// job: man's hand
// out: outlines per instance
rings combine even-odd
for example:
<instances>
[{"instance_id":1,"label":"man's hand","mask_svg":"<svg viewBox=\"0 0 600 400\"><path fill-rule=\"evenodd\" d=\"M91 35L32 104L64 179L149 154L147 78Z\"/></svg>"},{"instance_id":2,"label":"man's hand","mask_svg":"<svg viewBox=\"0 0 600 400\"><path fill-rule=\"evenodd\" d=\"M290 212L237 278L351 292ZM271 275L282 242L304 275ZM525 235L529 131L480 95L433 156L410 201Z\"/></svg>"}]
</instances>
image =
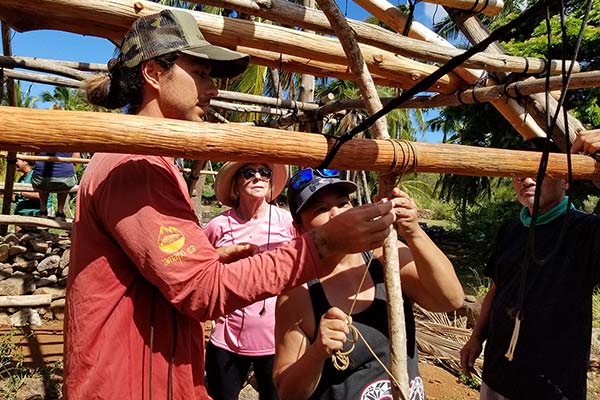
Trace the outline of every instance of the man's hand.
<instances>
[{"instance_id":1,"label":"man's hand","mask_svg":"<svg viewBox=\"0 0 600 400\"><path fill-rule=\"evenodd\" d=\"M582 133L578 135L571 148L571 153L580 153L592 155L600 150L600 130L593 131L587 131Z\"/></svg>"},{"instance_id":2,"label":"man's hand","mask_svg":"<svg viewBox=\"0 0 600 400\"><path fill-rule=\"evenodd\" d=\"M370 204L352 208L333 218L323 225L310 232L320 257L324 259L333 256L357 253L381 247L390 230L391 225L395 219L395 215L391 212L393 204L388 201L383 201L376 204Z\"/></svg>"},{"instance_id":3,"label":"man's hand","mask_svg":"<svg viewBox=\"0 0 600 400\"><path fill-rule=\"evenodd\" d=\"M217 249L216 250L219 256L219 260L223 263L230 263L240 259L252 256L258 253L258 246L250 243L242 243L240 244L234 244L229 246L225 246Z\"/></svg>"},{"instance_id":4,"label":"man's hand","mask_svg":"<svg viewBox=\"0 0 600 400\"><path fill-rule=\"evenodd\" d=\"M474 370L474 364L476 359L478 358L482 351L482 341L478 338L472 335L471 337L461 350L460 353L460 362L463 373L469 377Z\"/></svg>"},{"instance_id":5,"label":"man's hand","mask_svg":"<svg viewBox=\"0 0 600 400\"><path fill-rule=\"evenodd\" d=\"M332 306L323 316L319 324L317 337L313 345L318 355L324 359L328 358L330 356L336 351L342 350L347 338L347 334L349 333L348 320L348 316L338 308Z\"/></svg>"}]
</instances>

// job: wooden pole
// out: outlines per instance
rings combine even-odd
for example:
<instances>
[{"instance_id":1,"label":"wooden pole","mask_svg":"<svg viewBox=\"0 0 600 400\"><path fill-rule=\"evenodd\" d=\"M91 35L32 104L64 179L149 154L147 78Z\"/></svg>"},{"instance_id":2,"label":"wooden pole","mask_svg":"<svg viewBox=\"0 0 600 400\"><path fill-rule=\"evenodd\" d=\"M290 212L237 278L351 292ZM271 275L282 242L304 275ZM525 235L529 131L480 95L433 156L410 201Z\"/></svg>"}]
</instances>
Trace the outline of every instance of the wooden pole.
<instances>
[{"instance_id":1,"label":"wooden pole","mask_svg":"<svg viewBox=\"0 0 600 400\"><path fill-rule=\"evenodd\" d=\"M493 102L509 98L517 98L545 91L546 78L530 79L523 81L519 81L506 85L498 85L466 89L449 95L445 94L437 94L429 96L417 96L398 107L403 108L431 108L449 106L457 106L463 104L472 104L480 102ZM590 71L573 74L569 88L576 89L600 87L600 71ZM362 99L351 99L332 102L320 107L318 111L319 116L337 112L341 110L350 109L364 108L364 103ZM562 76L550 77L549 85L552 90L562 88ZM393 98L381 98L382 103L386 104Z\"/></svg>"},{"instance_id":2,"label":"wooden pole","mask_svg":"<svg viewBox=\"0 0 600 400\"><path fill-rule=\"evenodd\" d=\"M524 138L528 138L545 136L545 131L536 122L533 118L527 118L527 111L514 98L507 101L497 101L491 103L505 118ZM356 0L357 4L369 11L387 25L399 32L403 31L407 22L407 17L403 14L401 10L394 6L386 0ZM449 49L455 48L454 46L421 24L413 21L409 32L409 36L438 44ZM454 71L469 83L477 83L482 76L483 71L475 71L464 68L458 68ZM496 83L491 79L487 79L491 82Z\"/></svg>"},{"instance_id":3,"label":"wooden pole","mask_svg":"<svg viewBox=\"0 0 600 400\"><path fill-rule=\"evenodd\" d=\"M392 395L394 400L400 399L405 400L409 398L409 380L407 370L406 330L401 284L398 254L398 238L396 232L393 228L384 242L384 272L387 301L390 347L390 365ZM371 116L383 108L367 66L353 33L335 2L331 0L317 0L332 26L335 30L350 63L350 68L355 76L368 112ZM388 174L379 176L379 196L384 197L390 197L395 181L395 174ZM379 118L372 126L374 135L377 139L386 140L391 139L388 132L386 118Z\"/></svg>"},{"instance_id":4,"label":"wooden pole","mask_svg":"<svg viewBox=\"0 0 600 400\"><path fill-rule=\"evenodd\" d=\"M57 29L76 33L89 34L119 41L137 17L159 12L167 7L149 1L117 0L88 0L84 2L76 0L3 0L0 4L0 19L16 24L15 28L22 30L41 29ZM249 55L255 56L255 49L277 53L277 57L271 61L279 62L279 53L345 66L347 61L342 48L336 40L283 27L199 12L190 12L196 19L202 32L207 40L214 44L240 50L243 46ZM425 78L435 70L434 66L418 62L391 52L368 45L361 45L361 49L369 66L377 73L397 82L399 86L412 86L414 82ZM442 92L451 92L464 85L463 81L452 72L439 80L430 90ZM27 14L31 18L23 18Z\"/></svg>"},{"instance_id":5,"label":"wooden pole","mask_svg":"<svg viewBox=\"0 0 600 400\"><path fill-rule=\"evenodd\" d=\"M482 13L489 16L495 16L502 11L504 4L502 0L422 0L426 2L440 5L451 8L464 10L475 13Z\"/></svg>"},{"instance_id":6,"label":"wooden pole","mask_svg":"<svg viewBox=\"0 0 600 400\"><path fill-rule=\"evenodd\" d=\"M5 215L9 215L11 210L14 180L16 171L16 152L9 152L6 157L7 161L5 181L5 190L3 195L2 214ZM12 54L10 33L12 28L4 22L0 22L1 26L1 30L3 53L6 56L11 56ZM14 84L13 80L9 78L6 82L6 92L8 100L8 105L12 106L16 106L17 102ZM0 225L0 235L6 235L9 226L4 225Z\"/></svg>"},{"instance_id":7,"label":"wooden pole","mask_svg":"<svg viewBox=\"0 0 600 400\"><path fill-rule=\"evenodd\" d=\"M453 47L449 49L446 41L420 24L414 22L412 26L419 34L412 34L408 37L402 36L375 25L359 21L348 19L348 23L354 32L358 41L367 44L407 57L429 62L445 63L452 57L465 51ZM330 35L337 35L324 14L320 11L284 0L260 0L243 2L235 0L193 0L196 2L231 9L256 15L282 24L296 26ZM543 72L544 60L538 58L503 55L493 55L481 53L475 55L465 63L465 67L476 68L483 68L490 71L521 72L525 70ZM550 60L552 73L560 73L560 61ZM392 13L391 9L384 9L386 13ZM422 35L425 30L429 31L426 35ZM431 41L432 36L437 39Z\"/></svg>"},{"instance_id":8,"label":"wooden pole","mask_svg":"<svg viewBox=\"0 0 600 400\"><path fill-rule=\"evenodd\" d=\"M10 296L0 296L0 307L30 307L49 306L52 301L52 296L49 294L44 294L40 295L32 295Z\"/></svg>"},{"instance_id":9,"label":"wooden pole","mask_svg":"<svg viewBox=\"0 0 600 400\"><path fill-rule=\"evenodd\" d=\"M44 218L28 216L12 215L0 215L0 226L16 225L23 226L32 226L49 228L54 229L71 230L72 226L71 222L61 221Z\"/></svg>"},{"instance_id":10,"label":"wooden pole","mask_svg":"<svg viewBox=\"0 0 600 400\"><path fill-rule=\"evenodd\" d=\"M29 183L15 183L13 187L13 191L16 192L38 192L38 190L32 188L34 187ZM80 186L76 185L70 189L68 193L76 193L78 189L78 188ZM4 192L4 187L5 189L4 183L0 183L0 192Z\"/></svg>"},{"instance_id":11,"label":"wooden pole","mask_svg":"<svg viewBox=\"0 0 600 400\"><path fill-rule=\"evenodd\" d=\"M49 62L46 60L38 60L27 57L9 56L5 55L0 57L0 67L9 68L24 68L35 71L48 72L79 80L84 80L91 74L82 72L78 70L55 63Z\"/></svg>"},{"instance_id":12,"label":"wooden pole","mask_svg":"<svg viewBox=\"0 0 600 400\"><path fill-rule=\"evenodd\" d=\"M314 103L315 80L315 76L310 74L302 74L301 77L299 98L301 102ZM319 121L314 120L312 121L306 121L302 122L299 126L301 131L306 132L319 132ZM303 7L310 9L315 9L316 4L315 0L303 0ZM310 33L315 33L314 31L310 30L305 30Z\"/></svg>"},{"instance_id":13,"label":"wooden pole","mask_svg":"<svg viewBox=\"0 0 600 400\"><path fill-rule=\"evenodd\" d=\"M58 77L49 75L45 75L22 71L15 71L7 69L4 69L4 75L7 77L18 80L22 80L39 83L46 84L70 87L74 88L78 88L82 87L82 82L74 79Z\"/></svg>"},{"instance_id":14,"label":"wooden pole","mask_svg":"<svg viewBox=\"0 0 600 400\"><path fill-rule=\"evenodd\" d=\"M541 94L532 94L527 98L523 98L520 102L536 121L541 126L546 127L546 109L552 116L556 112L558 105L557 101L550 95L547 104L545 95ZM489 36L487 29L475 16L457 13L449 10L449 14L455 23L468 39L471 43L475 44L480 42ZM557 120L556 133L552 136L555 142L562 148L566 148L566 140L574 141L578 132L585 130L580 121L568 114L569 133L561 111ZM494 43L487 48L486 52L494 54L501 54L506 53L500 44ZM503 78L503 73L499 75Z\"/></svg>"},{"instance_id":15,"label":"wooden pole","mask_svg":"<svg viewBox=\"0 0 600 400\"><path fill-rule=\"evenodd\" d=\"M67 151L129 153L227 161L265 162L316 167L321 163L334 143L333 139L321 135L289 131L283 136L280 130L245 125L201 123L121 114L55 110L44 110L13 107L0 107L0 147L13 151L30 151L43 148L49 151ZM460 175L517 177L530 176L538 171L540 153L513 151L457 145L424 143L394 144L387 140L353 139L342 146L331 166L342 170L367 170L379 172L420 172L451 173ZM574 179L595 179L600 170L593 157L572 155ZM566 155L551 153L547 173L551 177L567 177Z\"/></svg>"}]
</instances>

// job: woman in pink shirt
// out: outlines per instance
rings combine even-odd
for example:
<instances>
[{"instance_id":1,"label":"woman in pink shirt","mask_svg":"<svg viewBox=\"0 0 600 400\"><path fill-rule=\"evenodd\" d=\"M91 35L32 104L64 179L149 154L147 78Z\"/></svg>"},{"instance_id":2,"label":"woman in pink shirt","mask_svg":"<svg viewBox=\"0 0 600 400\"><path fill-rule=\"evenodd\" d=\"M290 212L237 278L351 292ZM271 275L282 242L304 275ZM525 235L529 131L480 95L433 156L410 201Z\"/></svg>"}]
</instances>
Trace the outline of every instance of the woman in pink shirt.
<instances>
[{"instance_id":1,"label":"woman in pink shirt","mask_svg":"<svg viewBox=\"0 0 600 400\"><path fill-rule=\"evenodd\" d=\"M215 193L218 200L232 208L222 213L210 221L205 228L205 233L215 248L236 244L249 243L256 246L257 252L262 252L281 246L295 237L295 231L290 213L269 203L280 194L288 179L287 166L268 164L246 164L235 162L227 162L221 168L215 180ZM251 365L253 366L260 400L278 399L272 379L272 372L275 349L274 340L275 306L276 298L272 297L237 310L217 320L206 351L207 392L216 400L237 400Z\"/></svg>"}]
</instances>

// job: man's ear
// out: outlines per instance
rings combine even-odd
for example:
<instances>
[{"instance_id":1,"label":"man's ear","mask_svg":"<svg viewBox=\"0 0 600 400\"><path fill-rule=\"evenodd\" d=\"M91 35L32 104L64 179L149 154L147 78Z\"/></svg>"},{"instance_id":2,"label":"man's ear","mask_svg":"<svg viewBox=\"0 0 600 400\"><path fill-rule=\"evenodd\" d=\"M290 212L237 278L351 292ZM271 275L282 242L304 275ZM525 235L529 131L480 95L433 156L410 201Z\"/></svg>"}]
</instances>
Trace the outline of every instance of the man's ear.
<instances>
[{"instance_id":1,"label":"man's ear","mask_svg":"<svg viewBox=\"0 0 600 400\"><path fill-rule=\"evenodd\" d=\"M143 63L141 67L141 72L143 80L151 87L157 89L159 88L159 83L160 77L164 72L163 68L161 68L154 60L150 60Z\"/></svg>"}]
</instances>

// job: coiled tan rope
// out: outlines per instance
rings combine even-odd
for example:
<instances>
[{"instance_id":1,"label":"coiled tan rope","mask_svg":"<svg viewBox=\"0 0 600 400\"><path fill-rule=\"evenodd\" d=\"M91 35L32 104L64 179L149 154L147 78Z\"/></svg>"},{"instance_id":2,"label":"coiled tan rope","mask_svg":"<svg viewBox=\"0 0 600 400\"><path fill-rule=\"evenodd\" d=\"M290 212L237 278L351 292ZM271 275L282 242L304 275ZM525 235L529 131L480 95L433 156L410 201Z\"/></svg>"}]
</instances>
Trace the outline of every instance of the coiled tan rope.
<instances>
[{"instance_id":1,"label":"coiled tan rope","mask_svg":"<svg viewBox=\"0 0 600 400\"><path fill-rule=\"evenodd\" d=\"M350 331L348 342L351 344L349 349L345 351L341 350L334 352L331 356L333 366L338 370L342 371L347 369L350 364L350 360L349 356L354 349L358 338L362 339L362 340L369 351L391 379L397 388L400 388L400 384L374 351L359 330L353 325L351 316L359 294L369 269L371 263L373 259L373 253L370 253L366 267L352 302L349 312L347 313L348 317L347 323L349 327Z\"/></svg>"}]
</instances>

